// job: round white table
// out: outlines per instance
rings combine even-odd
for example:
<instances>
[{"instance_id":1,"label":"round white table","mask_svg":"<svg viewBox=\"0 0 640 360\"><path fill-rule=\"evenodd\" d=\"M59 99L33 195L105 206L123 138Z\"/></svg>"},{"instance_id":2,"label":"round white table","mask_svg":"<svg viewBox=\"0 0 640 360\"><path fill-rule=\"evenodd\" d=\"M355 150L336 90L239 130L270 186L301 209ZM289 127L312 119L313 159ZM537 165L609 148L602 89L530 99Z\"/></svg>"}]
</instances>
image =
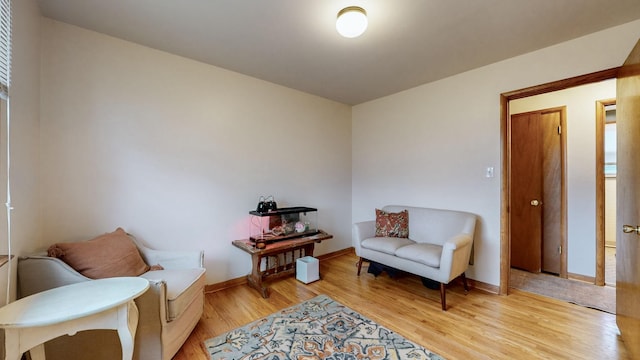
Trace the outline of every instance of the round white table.
<instances>
[{"instance_id":1,"label":"round white table","mask_svg":"<svg viewBox=\"0 0 640 360\"><path fill-rule=\"evenodd\" d=\"M43 343L64 334L73 335L80 331L92 329L116 329L122 345L123 360L132 360L133 348L138 319L138 310L133 300L144 293L149 287L148 279L133 277L119 277L88 281L55 288L23 298L0 308L0 328L5 329L5 360L19 360L22 354L29 349L33 360L45 359Z\"/></svg>"}]
</instances>

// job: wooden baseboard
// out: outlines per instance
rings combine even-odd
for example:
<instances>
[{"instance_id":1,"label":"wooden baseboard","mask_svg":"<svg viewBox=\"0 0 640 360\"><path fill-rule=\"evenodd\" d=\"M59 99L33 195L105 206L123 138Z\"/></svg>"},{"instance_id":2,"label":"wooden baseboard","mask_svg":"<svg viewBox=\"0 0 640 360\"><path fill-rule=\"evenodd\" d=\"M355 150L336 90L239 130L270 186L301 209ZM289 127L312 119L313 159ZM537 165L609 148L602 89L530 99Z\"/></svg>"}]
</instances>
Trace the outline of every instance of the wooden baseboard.
<instances>
[{"instance_id":1,"label":"wooden baseboard","mask_svg":"<svg viewBox=\"0 0 640 360\"><path fill-rule=\"evenodd\" d=\"M212 284L205 285L204 293L212 293L233 287L247 284L247 276L242 276L242 277L231 279L223 282ZM333 258L347 254L351 254L355 253L355 249L351 247L348 248L329 253L317 256L316 258L321 261Z\"/></svg>"},{"instance_id":2,"label":"wooden baseboard","mask_svg":"<svg viewBox=\"0 0 640 360\"><path fill-rule=\"evenodd\" d=\"M245 275L241 277L232 279L222 282L213 284L205 285L204 293L212 293L233 287L247 285L247 279ZM468 283L471 288L494 294L499 294L499 288L500 287L472 279L467 279ZM349 254L354 254L356 250L352 247L325 254L316 257L321 261Z\"/></svg>"},{"instance_id":3,"label":"wooden baseboard","mask_svg":"<svg viewBox=\"0 0 640 360\"><path fill-rule=\"evenodd\" d=\"M578 274L568 273L568 279L577 280L586 282L590 283L595 284L595 277Z\"/></svg>"},{"instance_id":4,"label":"wooden baseboard","mask_svg":"<svg viewBox=\"0 0 640 360\"><path fill-rule=\"evenodd\" d=\"M499 286L494 285L482 282L477 280L471 279L467 279L469 286L472 288L490 293L495 294L500 294L499 290L500 290Z\"/></svg>"},{"instance_id":5,"label":"wooden baseboard","mask_svg":"<svg viewBox=\"0 0 640 360\"><path fill-rule=\"evenodd\" d=\"M353 254L355 253L355 249L353 247L349 247L349 248L344 249L329 253L317 256L318 260L325 260L348 254Z\"/></svg>"},{"instance_id":6,"label":"wooden baseboard","mask_svg":"<svg viewBox=\"0 0 640 360\"><path fill-rule=\"evenodd\" d=\"M205 294L209 293L213 293L219 291L234 287L247 284L247 276L241 276L243 277L228 280L223 282L212 284L205 285L205 289L204 290Z\"/></svg>"}]
</instances>

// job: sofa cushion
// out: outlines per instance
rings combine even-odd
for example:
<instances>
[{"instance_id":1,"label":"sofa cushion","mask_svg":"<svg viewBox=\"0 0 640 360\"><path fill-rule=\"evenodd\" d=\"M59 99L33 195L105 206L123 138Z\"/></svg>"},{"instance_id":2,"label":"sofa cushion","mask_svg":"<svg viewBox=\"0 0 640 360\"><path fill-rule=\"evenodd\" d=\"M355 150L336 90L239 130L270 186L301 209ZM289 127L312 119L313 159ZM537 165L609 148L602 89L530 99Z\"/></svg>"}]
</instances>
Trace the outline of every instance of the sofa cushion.
<instances>
[{"instance_id":1,"label":"sofa cushion","mask_svg":"<svg viewBox=\"0 0 640 360\"><path fill-rule=\"evenodd\" d=\"M124 276L137 276L151 269L143 260L134 242L122 228L118 228L113 232L104 234L91 240L85 241L65 243L56 243L48 248L48 256L59 258L84 276L95 279Z\"/></svg>"},{"instance_id":2,"label":"sofa cushion","mask_svg":"<svg viewBox=\"0 0 640 360\"><path fill-rule=\"evenodd\" d=\"M415 243L414 241L407 238L389 237L374 237L366 239L361 242L361 247L368 249L383 252L389 254L394 255L399 248L407 246Z\"/></svg>"},{"instance_id":3,"label":"sofa cushion","mask_svg":"<svg viewBox=\"0 0 640 360\"><path fill-rule=\"evenodd\" d=\"M151 281L163 281L166 283L167 295L167 320L171 321L179 317L189 305L193 302L196 297L203 296L205 281L205 269L201 268L193 268L189 269L169 269L146 272L140 276Z\"/></svg>"},{"instance_id":4,"label":"sofa cushion","mask_svg":"<svg viewBox=\"0 0 640 360\"><path fill-rule=\"evenodd\" d=\"M409 238L409 224L408 211L404 210L396 213L387 212L379 209L375 209L376 215L376 230L375 235L378 237L388 237Z\"/></svg>"},{"instance_id":5,"label":"sofa cushion","mask_svg":"<svg viewBox=\"0 0 640 360\"><path fill-rule=\"evenodd\" d=\"M398 257L418 262L431 267L438 268L440 267L440 262L442 251L442 246L425 243L416 243L414 244L402 247L396 250L395 255Z\"/></svg>"}]
</instances>

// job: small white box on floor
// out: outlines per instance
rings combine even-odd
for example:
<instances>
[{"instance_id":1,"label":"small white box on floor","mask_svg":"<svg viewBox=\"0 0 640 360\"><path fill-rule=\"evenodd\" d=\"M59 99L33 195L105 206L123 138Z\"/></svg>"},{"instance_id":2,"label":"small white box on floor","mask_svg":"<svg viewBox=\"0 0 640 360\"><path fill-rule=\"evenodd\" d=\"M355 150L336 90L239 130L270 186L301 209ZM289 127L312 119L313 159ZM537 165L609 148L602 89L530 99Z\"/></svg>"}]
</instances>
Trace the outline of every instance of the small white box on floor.
<instances>
[{"instance_id":1,"label":"small white box on floor","mask_svg":"<svg viewBox=\"0 0 640 360\"><path fill-rule=\"evenodd\" d=\"M307 256L296 259L296 279L306 284L307 284L320 279L319 274L319 260L310 256Z\"/></svg>"}]
</instances>

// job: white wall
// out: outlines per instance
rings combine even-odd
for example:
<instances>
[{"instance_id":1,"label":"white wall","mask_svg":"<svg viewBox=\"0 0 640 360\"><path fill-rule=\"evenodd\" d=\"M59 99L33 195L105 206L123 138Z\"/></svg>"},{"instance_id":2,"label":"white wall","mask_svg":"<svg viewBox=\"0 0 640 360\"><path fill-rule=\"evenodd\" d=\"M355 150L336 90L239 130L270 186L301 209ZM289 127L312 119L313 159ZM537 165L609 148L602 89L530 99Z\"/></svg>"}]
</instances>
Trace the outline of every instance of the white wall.
<instances>
[{"instance_id":1,"label":"white wall","mask_svg":"<svg viewBox=\"0 0 640 360\"><path fill-rule=\"evenodd\" d=\"M246 275L250 269L250 256L231 246L231 240L248 237L248 211L255 208L259 195L273 195L280 206L317 206L320 227L336 237L315 247L319 254L346 248L351 245L351 157L351 110L348 106L253 78L48 19L42 19L42 106L41 113L42 198L44 243L84 240L120 226L157 249L205 249L208 284Z\"/></svg>"},{"instance_id":2,"label":"white wall","mask_svg":"<svg viewBox=\"0 0 640 360\"><path fill-rule=\"evenodd\" d=\"M352 174L353 183L352 216L354 222L374 218L374 208L391 203L465 210L478 214L480 218L475 247L475 263L466 274L471 278L494 285L499 285L500 255L500 207L501 181L500 106L499 95L505 92L601 70L620 66L640 36L640 20L444 79L353 107ZM496 177L487 180L484 176L486 166L495 166Z\"/></svg>"},{"instance_id":3,"label":"white wall","mask_svg":"<svg viewBox=\"0 0 640 360\"><path fill-rule=\"evenodd\" d=\"M40 134L39 130L40 118L40 13L36 0L12 1L13 13L13 37L11 99L11 170L12 204L14 208L12 215L12 230L15 254L30 252L40 246L41 234L40 189L39 185L40 175L40 163L39 152Z\"/></svg>"},{"instance_id":4,"label":"white wall","mask_svg":"<svg viewBox=\"0 0 640 360\"><path fill-rule=\"evenodd\" d=\"M595 277L596 243L595 211L596 171L595 155L596 149L596 101L616 98L616 81L613 79L606 81L516 100L510 102L510 110L512 114L557 107L566 106L567 118L566 134L567 138L566 164L567 168L566 180L567 192L567 266L568 273Z\"/></svg>"}]
</instances>

